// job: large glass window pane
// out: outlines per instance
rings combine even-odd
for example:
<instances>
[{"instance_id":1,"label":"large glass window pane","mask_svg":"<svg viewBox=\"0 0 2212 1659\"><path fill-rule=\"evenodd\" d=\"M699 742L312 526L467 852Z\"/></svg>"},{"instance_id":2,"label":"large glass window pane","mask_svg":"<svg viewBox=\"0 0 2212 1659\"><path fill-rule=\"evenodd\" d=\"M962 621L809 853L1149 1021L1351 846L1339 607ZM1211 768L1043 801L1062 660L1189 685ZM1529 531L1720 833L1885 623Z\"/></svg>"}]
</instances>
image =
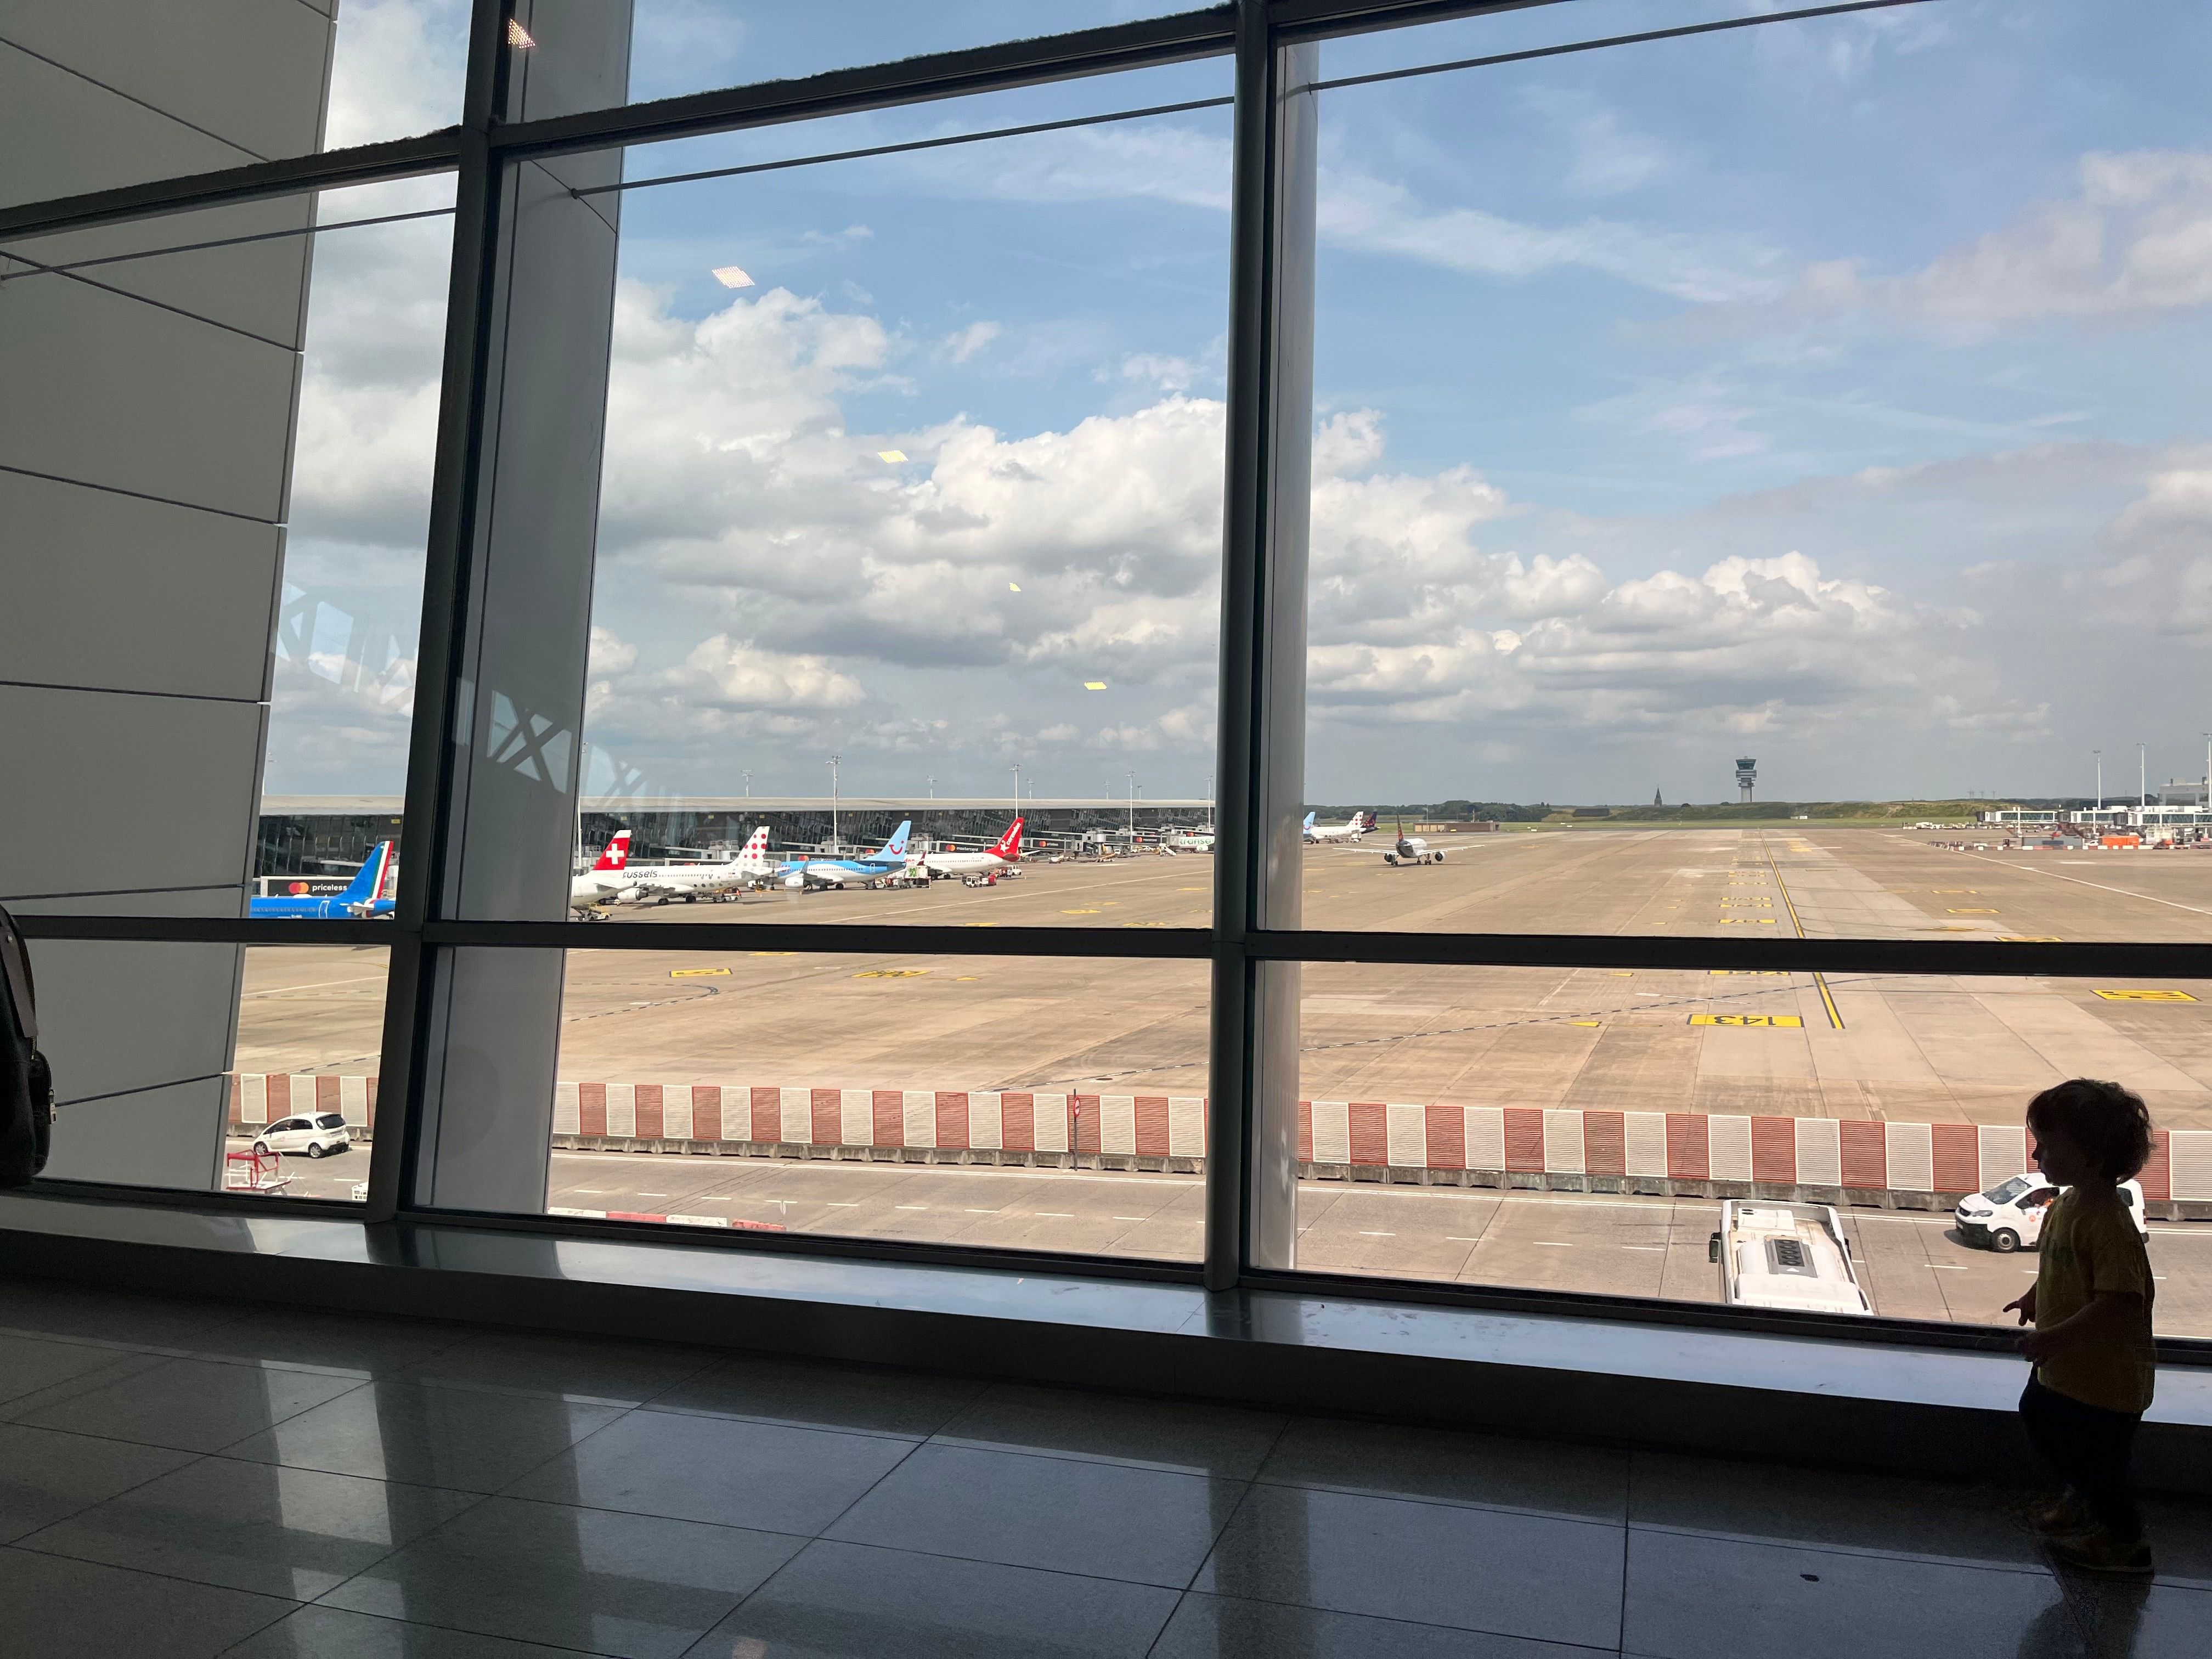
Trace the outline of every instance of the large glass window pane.
<instances>
[{"instance_id":1,"label":"large glass window pane","mask_svg":"<svg viewBox=\"0 0 2212 1659\"><path fill-rule=\"evenodd\" d=\"M2200 10L2132 3L2097 9L2033 3L1989 14L1939 7L1791 22L1319 94L1316 407L1306 794L1321 828L1372 814L1373 832L1308 849L1309 926L1893 937L2199 939L2212 907L2212 861L2154 844L2204 840L2205 720L2185 692L2206 669L2197 603L2207 291L2173 256L2203 220L2212 125L2198 96L2212 27ZM1326 47L1323 77L1692 20L1677 7L1544 7ZM1771 920L1735 915L1711 895L1762 845L1773 854ZM1328 896L1388 878L1405 888L1367 907ZM1387 866L1402 829L1414 858Z\"/></svg>"},{"instance_id":2,"label":"large glass window pane","mask_svg":"<svg viewBox=\"0 0 2212 1659\"><path fill-rule=\"evenodd\" d=\"M134 0L9 1L0 15L0 204L10 205L428 132L459 120L469 13L468 0L246 0L226 5L146 5Z\"/></svg>"},{"instance_id":3,"label":"large glass window pane","mask_svg":"<svg viewBox=\"0 0 2212 1659\"><path fill-rule=\"evenodd\" d=\"M2173 1336L2212 1336L2212 1243L2194 1223L2212 1212L2212 1079L2203 1063L2212 994L2201 981L1655 970L1480 969L1305 963L1302 978L1297 1266L1304 1269L1775 1307L1814 1305L1747 1287L1732 1296L1711 1241L1725 1225L1762 1226L1751 1211L1797 1206L1791 1224L1822 1228L1832 1208L1850 1247L1851 1277L1875 1316L1996 1324L2033 1270L2040 1202L2022 1113L2034 1093L2073 1075L2117 1078L2145 1096L2158 1147L2138 1183L2157 1273L2157 1328Z\"/></svg>"},{"instance_id":4,"label":"large glass window pane","mask_svg":"<svg viewBox=\"0 0 2212 1659\"><path fill-rule=\"evenodd\" d=\"M388 951L381 946L270 946L45 939L30 945L38 984L42 1048L54 1067L57 1114L48 1177L130 1185L351 1200L364 1196L385 1002Z\"/></svg>"},{"instance_id":5,"label":"large glass window pane","mask_svg":"<svg viewBox=\"0 0 2212 1659\"><path fill-rule=\"evenodd\" d=\"M1200 962L830 955L737 951L709 953L572 951L567 963L547 1201L552 1212L1164 1260L1196 1260L1201 1248L1208 969Z\"/></svg>"},{"instance_id":6,"label":"large glass window pane","mask_svg":"<svg viewBox=\"0 0 2212 1659\"><path fill-rule=\"evenodd\" d=\"M938 921L1006 896L949 883L1006 867L990 854L1024 818L1025 920L1079 925L1206 921L1218 624L1228 149L1226 111L1205 110L929 151L821 163L587 197L621 223L591 626L582 810L573 834L581 876L626 830L629 880L580 884L578 903L619 915L715 877L684 866L732 860L763 824L769 833L751 884L823 900L824 919ZM638 149L623 161L630 181L857 148L870 142L1227 93L1225 66L1205 64L904 114ZM896 898L872 889L906 874L938 876L939 891Z\"/></svg>"},{"instance_id":7,"label":"large glass window pane","mask_svg":"<svg viewBox=\"0 0 2212 1659\"><path fill-rule=\"evenodd\" d=\"M255 870L261 894L287 893L298 880L344 884L381 841L397 841L414 698L452 233L452 180L444 178L323 194L317 222L331 227L315 236L281 587L270 658L270 715Z\"/></svg>"}]
</instances>

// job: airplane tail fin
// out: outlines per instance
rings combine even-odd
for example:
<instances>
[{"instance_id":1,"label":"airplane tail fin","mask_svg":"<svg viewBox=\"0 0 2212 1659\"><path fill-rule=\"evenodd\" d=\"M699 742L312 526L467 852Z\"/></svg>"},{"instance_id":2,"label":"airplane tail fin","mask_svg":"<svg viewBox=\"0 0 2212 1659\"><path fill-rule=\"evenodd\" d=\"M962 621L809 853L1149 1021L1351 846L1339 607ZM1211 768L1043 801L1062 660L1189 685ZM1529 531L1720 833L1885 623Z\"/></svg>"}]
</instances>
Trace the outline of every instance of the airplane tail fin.
<instances>
[{"instance_id":1,"label":"airplane tail fin","mask_svg":"<svg viewBox=\"0 0 2212 1659\"><path fill-rule=\"evenodd\" d=\"M627 828L615 831L592 869L620 871L625 867L628 860L632 832Z\"/></svg>"},{"instance_id":2,"label":"airplane tail fin","mask_svg":"<svg viewBox=\"0 0 2212 1659\"><path fill-rule=\"evenodd\" d=\"M354 878L340 896L347 905L368 904L383 896L395 847L393 842L385 841L372 848Z\"/></svg>"},{"instance_id":3,"label":"airplane tail fin","mask_svg":"<svg viewBox=\"0 0 2212 1659\"><path fill-rule=\"evenodd\" d=\"M766 854L770 826L764 823L757 827L746 842L739 857L739 865L749 870L764 869L768 863Z\"/></svg>"},{"instance_id":4,"label":"airplane tail fin","mask_svg":"<svg viewBox=\"0 0 2212 1659\"><path fill-rule=\"evenodd\" d=\"M1317 816L1316 811L1310 811L1305 816L1302 824L1302 829L1310 830L1314 826Z\"/></svg>"},{"instance_id":5,"label":"airplane tail fin","mask_svg":"<svg viewBox=\"0 0 2212 1659\"><path fill-rule=\"evenodd\" d=\"M904 855L911 830L910 819L902 822L884 845L875 856L880 860L901 859Z\"/></svg>"},{"instance_id":6,"label":"airplane tail fin","mask_svg":"<svg viewBox=\"0 0 2212 1659\"><path fill-rule=\"evenodd\" d=\"M1018 857L1021 842L1021 834L1025 820L1018 817L1012 822L999 841L990 850L997 857L1011 860Z\"/></svg>"}]
</instances>

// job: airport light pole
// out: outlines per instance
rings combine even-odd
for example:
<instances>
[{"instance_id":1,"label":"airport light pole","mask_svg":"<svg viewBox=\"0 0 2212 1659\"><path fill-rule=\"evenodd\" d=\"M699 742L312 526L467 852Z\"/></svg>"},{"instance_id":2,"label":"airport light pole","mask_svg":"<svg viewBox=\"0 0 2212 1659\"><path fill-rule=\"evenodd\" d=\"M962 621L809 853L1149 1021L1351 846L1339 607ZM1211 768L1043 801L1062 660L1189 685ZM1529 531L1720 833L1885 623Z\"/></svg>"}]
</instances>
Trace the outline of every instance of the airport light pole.
<instances>
[{"instance_id":1,"label":"airport light pole","mask_svg":"<svg viewBox=\"0 0 2212 1659\"><path fill-rule=\"evenodd\" d=\"M1021 766L1018 763L1009 768L1013 775L1014 784L1013 800L1014 814L1018 818L1021 814Z\"/></svg>"},{"instance_id":2,"label":"airport light pole","mask_svg":"<svg viewBox=\"0 0 2212 1659\"><path fill-rule=\"evenodd\" d=\"M748 769L742 773L744 783L745 799L749 801L750 798L750 787L751 774Z\"/></svg>"},{"instance_id":3,"label":"airport light pole","mask_svg":"<svg viewBox=\"0 0 2212 1659\"><path fill-rule=\"evenodd\" d=\"M1134 813L1135 787L1133 769L1127 773L1129 787L1129 813L1128 824L1130 842L1134 845ZM2212 737L2208 737L2208 756L2212 756ZM2212 772L2209 772L2207 775L2212 775Z\"/></svg>"},{"instance_id":4,"label":"airport light pole","mask_svg":"<svg viewBox=\"0 0 2212 1659\"><path fill-rule=\"evenodd\" d=\"M2101 750L2093 750L2096 761L2096 805L2094 820L2101 827L2102 798L2101 776Z\"/></svg>"},{"instance_id":5,"label":"airport light pole","mask_svg":"<svg viewBox=\"0 0 2212 1659\"><path fill-rule=\"evenodd\" d=\"M927 778L929 798L933 801L935 780L933 775Z\"/></svg>"},{"instance_id":6,"label":"airport light pole","mask_svg":"<svg viewBox=\"0 0 2212 1659\"><path fill-rule=\"evenodd\" d=\"M838 822L840 766L842 757L834 753L826 763L833 774L833 802L832 849L833 857L842 847Z\"/></svg>"},{"instance_id":7,"label":"airport light pole","mask_svg":"<svg viewBox=\"0 0 2212 1659\"><path fill-rule=\"evenodd\" d=\"M2147 806L2147 745L2140 740L2136 745L2139 752L2139 812Z\"/></svg>"}]
</instances>

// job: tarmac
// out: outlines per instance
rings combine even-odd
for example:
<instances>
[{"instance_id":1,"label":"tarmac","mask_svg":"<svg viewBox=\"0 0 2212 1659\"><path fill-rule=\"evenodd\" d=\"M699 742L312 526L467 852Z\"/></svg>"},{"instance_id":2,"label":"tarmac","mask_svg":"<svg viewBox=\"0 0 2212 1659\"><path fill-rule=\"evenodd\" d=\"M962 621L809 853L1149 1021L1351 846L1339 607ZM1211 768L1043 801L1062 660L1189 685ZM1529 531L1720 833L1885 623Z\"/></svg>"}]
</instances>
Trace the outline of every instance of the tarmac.
<instances>
[{"instance_id":1,"label":"tarmac","mask_svg":"<svg viewBox=\"0 0 2212 1659\"><path fill-rule=\"evenodd\" d=\"M2115 1077L2143 1092L2164 1127L2212 1127L2212 986L2196 982L1305 964L1299 1094L1308 1098L1737 1113L1929 1122L2014 1123L2033 1092L2068 1075ZM996 888L811 893L621 910L607 927L717 921L733 933L729 952L572 951L563 1006L563 1077L872 1088L1205 1093L1208 988L1203 963L873 953L854 957L746 951L743 931L759 920L1136 928L1204 927L1210 914L1212 860L1192 855L1029 866ZM1442 866L1391 869L1380 857L1388 839L1308 849L1303 899L1308 926L1352 929L1932 939L1966 951L1990 938L2212 941L2212 855L2175 852L1971 854L1933 847L1929 832L1791 827L1431 836L1448 853ZM558 1153L550 1202L572 1207L692 1213L720 1194L738 1218L775 1219L780 1201L796 1228L1183 1258L1197 1252L1197 1188L1188 1176ZM1717 1292L1705 1249L1716 1206L1698 1201L1307 1182L1301 1264L1334 1271L1709 1298ZM248 1072L373 1071L382 1011L381 951L306 946L250 951L236 1068ZM1986 1318L2033 1265L1950 1243L1943 1218L1857 1214L1871 1290L1884 1313ZM2212 1334L2212 1229L2162 1230L2154 1258L2180 1271L2160 1294L2161 1328ZM630 1172L595 1198L601 1165Z\"/></svg>"}]
</instances>

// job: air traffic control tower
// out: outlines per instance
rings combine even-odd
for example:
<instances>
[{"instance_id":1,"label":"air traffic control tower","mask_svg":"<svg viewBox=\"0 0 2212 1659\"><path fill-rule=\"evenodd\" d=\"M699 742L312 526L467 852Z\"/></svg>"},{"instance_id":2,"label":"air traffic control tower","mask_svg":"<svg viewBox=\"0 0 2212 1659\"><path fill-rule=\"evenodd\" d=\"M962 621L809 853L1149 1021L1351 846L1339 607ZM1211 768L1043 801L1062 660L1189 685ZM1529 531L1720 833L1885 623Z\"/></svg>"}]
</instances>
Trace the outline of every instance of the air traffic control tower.
<instances>
[{"instance_id":1,"label":"air traffic control tower","mask_svg":"<svg viewBox=\"0 0 2212 1659\"><path fill-rule=\"evenodd\" d=\"M1736 776L1740 803L1747 804L1753 800L1753 787L1757 776L1755 758L1740 757L1735 761Z\"/></svg>"}]
</instances>

